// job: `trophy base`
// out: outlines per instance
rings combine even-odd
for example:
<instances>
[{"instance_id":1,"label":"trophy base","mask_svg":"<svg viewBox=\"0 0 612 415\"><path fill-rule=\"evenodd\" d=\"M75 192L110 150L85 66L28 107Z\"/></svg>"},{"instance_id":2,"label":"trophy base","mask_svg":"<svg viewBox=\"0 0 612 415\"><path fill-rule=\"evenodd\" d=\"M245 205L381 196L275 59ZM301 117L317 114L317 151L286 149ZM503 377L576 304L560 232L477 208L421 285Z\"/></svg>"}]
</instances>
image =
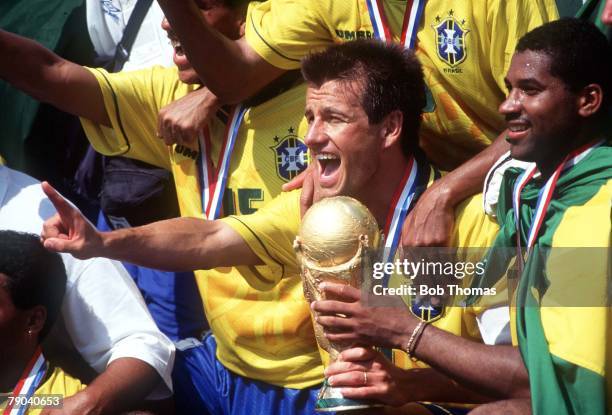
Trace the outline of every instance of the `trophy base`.
<instances>
[{"instance_id":1,"label":"trophy base","mask_svg":"<svg viewBox=\"0 0 612 415\"><path fill-rule=\"evenodd\" d=\"M340 412L364 409L384 406L382 404L367 400L353 399L344 398L338 388L334 388L329 385L326 379L319 393L315 408L315 412Z\"/></svg>"}]
</instances>

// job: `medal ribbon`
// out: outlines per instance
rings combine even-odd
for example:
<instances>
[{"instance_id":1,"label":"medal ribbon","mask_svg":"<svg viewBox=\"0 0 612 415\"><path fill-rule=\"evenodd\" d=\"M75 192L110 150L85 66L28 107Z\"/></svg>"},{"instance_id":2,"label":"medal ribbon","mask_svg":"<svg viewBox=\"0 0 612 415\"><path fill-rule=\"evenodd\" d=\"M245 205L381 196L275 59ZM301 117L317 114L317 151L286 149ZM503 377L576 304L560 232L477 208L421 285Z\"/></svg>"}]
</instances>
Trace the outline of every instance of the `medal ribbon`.
<instances>
[{"instance_id":1,"label":"medal ribbon","mask_svg":"<svg viewBox=\"0 0 612 415\"><path fill-rule=\"evenodd\" d=\"M577 149L571 153L560 163L539 193L534 215L530 225L527 240L527 257L534 245L543 222L558 180L563 171L572 167L582 160L595 148L603 143L603 139L598 141L589 143ZM515 184L512 199L517 237L517 247L520 253L521 245L521 228L519 215L520 203L520 196L523 189L526 185L534 176L537 168L535 164L525 171L519 178ZM521 253L521 265L525 264Z\"/></svg>"},{"instance_id":2,"label":"medal ribbon","mask_svg":"<svg viewBox=\"0 0 612 415\"><path fill-rule=\"evenodd\" d=\"M401 235L402 226L411 206L414 196L417 184L417 178L418 168L414 157L411 157L408 166L404 175L394 194L387 217L384 229L384 245L382 259L383 263L392 262L398 247ZM394 361L392 349L384 348L376 348L390 360ZM388 286L390 275L385 274L382 281L383 286Z\"/></svg>"},{"instance_id":3,"label":"medal ribbon","mask_svg":"<svg viewBox=\"0 0 612 415\"><path fill-rule=\"evenodd\" d=\"M411 157L406 171L393 197L391 204L391 208L388 214L384 230L385 239L382 262L391 262L397 250L401 235L402 226L411 206L416 189L418 168L414 157Z\"/></svg>"},{"instance_id":4,"label":"medal ribbon","mask_svg":"<svg viewBox=\"0 0 612 415\"><path fill-rule=\"evenodd\" d=\"M34 393L39 386L45 375L47 368L46 361L39 346L26 366L23 373L13 391L11 396L15 398L4 410L3 415L24 415L28 407L28 400ZM16 398L20 398L18 403Z\"/></svg>"},{"instance_id":5,"label":"medal ribbon","mask_svg":"<svg viewBox=\"0 0 612 415\"><path fill-rule=\"evenodd\" d=\"M217 219L220 215L224 192L227 181L227 177L233 150L241 123L247 108L241 105L237 105L233 110L231 114L230 120L226 128L225 135L216 170L212 163L211 141L208 129L199 137L200 157L197 162L199 170L203 215L205 219L212 220Z\"/></svg>"},{"instance_id":6,"label":"medal ribbon","mask_svg":"<svg viewBox=\"0 0 612 415\"><path fill-rule=\"evenodd\" d=\"M416 42L419 22L423 12L426 0L407 0L402 27L401 38L400 44L407 49L414 49ZM378 0L366 0L370 19L373 25L375 37L387 43L391 43L393 38L389 24L385 14L383 2Z\"/></svg>"}]
</instances>

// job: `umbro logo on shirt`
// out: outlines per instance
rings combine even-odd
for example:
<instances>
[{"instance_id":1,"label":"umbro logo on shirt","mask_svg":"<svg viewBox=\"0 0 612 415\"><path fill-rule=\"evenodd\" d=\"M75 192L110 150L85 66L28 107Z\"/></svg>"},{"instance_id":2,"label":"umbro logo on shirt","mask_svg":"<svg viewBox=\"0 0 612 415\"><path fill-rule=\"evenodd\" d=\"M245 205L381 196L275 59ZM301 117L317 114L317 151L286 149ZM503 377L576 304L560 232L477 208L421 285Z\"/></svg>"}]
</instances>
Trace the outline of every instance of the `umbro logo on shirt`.
<instances>
[{"instance_id":1,"label":"umbro logo on shirt","mask_svg":"<svg viewBox=\"0 0 612 415\"><path fill-rule=\"evenodd\" d=\"M335 32L338 37L344 40L369 39L373 38L374 34L370 31L365 31L361 30L357 31L351 30L344 30L336 29Z\"/></svg>"},{"instance_id":2,"label":"umbro logo on shirt","mask_svg":"<svg viewBox=\"0 0 612 415\"><path fill-rule=\"evenodd\" d=\"M190 148L180 144L175 146L174 150L175 154L184 156L193 160L197 160L199 153L199 151Z\"/></svg>"}]
</instances>

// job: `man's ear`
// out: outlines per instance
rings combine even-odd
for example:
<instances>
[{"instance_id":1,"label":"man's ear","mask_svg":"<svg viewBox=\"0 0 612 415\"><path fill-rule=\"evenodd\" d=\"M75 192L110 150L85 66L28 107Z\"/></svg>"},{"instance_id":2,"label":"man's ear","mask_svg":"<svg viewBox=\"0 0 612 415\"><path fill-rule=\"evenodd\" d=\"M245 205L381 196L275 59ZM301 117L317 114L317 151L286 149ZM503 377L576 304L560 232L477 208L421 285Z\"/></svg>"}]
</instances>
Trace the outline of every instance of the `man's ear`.
<instances>
[{"instance_id":1,"label":"man's ear","mask_svg":"<svg viewBox=\"0 0 612 415\"><path fill-rule=\"evenodd\" d=\"M589 84L580 91L578 95L578 111L579 115L586 118L594 115L600 108L602 104L603 98L603 92L601 86L597 84Z\"/></svg>"},{"instance_id":2,"label":"man's ear","mask_svg":"<svg viewBox=\"0 0 612 415\"><path fill-rule=\"evenodd\" d=\"M29 335L34 336L38 336L42 330L45 324L47 317L46 307L38 305L28 310L27 313L26 328Z\"/></svg>"},{"instance_id":3,"label":"man's ear","mask_svg":"<svg viewBox=\"0 0 612 415\"><path fill-rule=\"evenodd\" d=\"M234 9L235 17L235 21L239 28L239 33L240 37L244 37L245 35L246 23L246 19L249 2L244 2L242 5Z\"/></svg>"},{"instance_id":4,"label":"man's ear","mask_svg":"<svg viewBox=\"0 0 612 415\"><path fill-rule=\"evenodd\" d=\"M400 141L401 139L403 124L403 115L401 111L395 110L388 114L383 120L382 130L383 137L382 148L387 148L392 146Z\"/></svg>"}]
</instances>

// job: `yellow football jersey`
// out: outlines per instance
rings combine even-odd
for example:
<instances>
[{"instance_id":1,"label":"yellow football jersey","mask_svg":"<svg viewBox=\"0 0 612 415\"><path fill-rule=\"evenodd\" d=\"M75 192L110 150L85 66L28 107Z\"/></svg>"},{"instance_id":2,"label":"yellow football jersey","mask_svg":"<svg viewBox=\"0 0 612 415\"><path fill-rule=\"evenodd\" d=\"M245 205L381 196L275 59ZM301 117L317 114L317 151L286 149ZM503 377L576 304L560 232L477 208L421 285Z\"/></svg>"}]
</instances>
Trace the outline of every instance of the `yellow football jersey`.
<instances>
[{"instance_id":1,"label":"yellow football jersey","mask_svg":"<svg viewBox=\"0 0 612 415\"><path fill-rule=\"evenodd\" d=\"M530 30L544 23L559 18L554 0L473 0L465 1L441 0L426 2L418 27L416 54L422 64L431 102L426 109L421 134L421 144L431 162L441 169L452 169L479 152L505 129L504 121L497 110L506 93L503 80L508 68L517 40ZM335 43L362 38L374 38L374 32L368 9L367 0L269 0L262 3L252 3L247 17L246 39L259 55L273 65L285 69L294 69L300 66L300 59L313 50L321 50ZM399 41L406 3L401 0L384 0L383 4L395 42Z\"/></svg>"},{"instance_id":2,"label":"yellow football jersey","mask_svg":"<svg viewBox=\"0 0 612 415\"><path fill-rule=\"evenodd\" d=\"M82 384L79 380L70 376L58 367L53 366L49 366L43 382L36 390L33 395L32 406L26 410L25 414L30 415L39 415L42 411L41 405L46 401L50 407L59 408L65 399L77 393L86 388L86 385ZM7 401L0 405L0 410L6 407Z\"/></svg>"},{"instance_id":3,"label":"yellow football jersey","mask_svg":"<svg viewBox=\"0 0 612 415\"><path fill-rule=\"evenodd\" d=\"M264 275L250 275L252 285L261 289L273 289L277 284L293 280L300 281L299 268L293 248L293 242L298 232L301 221L300 212L300 190L282 194L255 214L246 216L232 216L221 219L239 233L253 251L263 262L270 271ZM477 195L467 200L459 206L456 215L456 222L453 239L453 246L468 247L489 247L498 231L498 224L484 214L482 207L482 195ZM467 337L479 337L477 326L473 317L474 313L461 307L447 307L432 325L455 334ZM425 365L413 363L403 351L393 350L393 360L397 366L407 368ZM328 360L324 354L323 359Z\"/></svg>"},{"instance_id":4,"label":"yellow football jersey","mask_svg":"<svg viewBox=\"0 0 612 415\"><path fill-rule=\"evenodd\" d=\"M254 268L240 267L195 272L208 320L217 341L217 356L225 367L238 374L284 387L303 388L319 384L323 378L321 361L316 346L308 308L303 298L299 279L284 281L271 291L261 292L248 285L243 275L262 275ZM182 216L203 217L197 165L199 150L197 146L190 148L181 145L168 147L155 135L159 109L196 88L180 82L175 68L167 69L159 67L136 72L111 74L101 70L92 70L100 85L113 128L107 128L82 119L87 136L96 150L106 155L124 155L170 169L174 175ZM240 126L230 165L223 206L225 214L247 214L255 211L279 193L281 185L306 167L307 155L303 139L307 126L304 116L305 87L303 83L247 111ZM210 125L213 159L216 164L225 132L225 123L217 120Z\"/></svg>"},{"instance_id":5,"label":"yellow football jersey","mask_svg":"<svg viewBox=\"0 0 612 415\"><path fill-rule=\"evenodd\" d=\"M610 239L612 228L610 202L612 198L612 180L608 180L591 199L582 205L568 207L555 231L552 241L553 248L548 254L546 265L546 273L555 277L549 279L549 285L541 301L540 315L550 352L567 361L587 368L604 377L612 362L612 354L606 351L609 343L605 340L608 335L612 314L612 307L607 307L610 283ZM593 333L598 333L599 341L594 341ZM515 333L512 341L517 342Z\"/></svg>"}]
</instances>

